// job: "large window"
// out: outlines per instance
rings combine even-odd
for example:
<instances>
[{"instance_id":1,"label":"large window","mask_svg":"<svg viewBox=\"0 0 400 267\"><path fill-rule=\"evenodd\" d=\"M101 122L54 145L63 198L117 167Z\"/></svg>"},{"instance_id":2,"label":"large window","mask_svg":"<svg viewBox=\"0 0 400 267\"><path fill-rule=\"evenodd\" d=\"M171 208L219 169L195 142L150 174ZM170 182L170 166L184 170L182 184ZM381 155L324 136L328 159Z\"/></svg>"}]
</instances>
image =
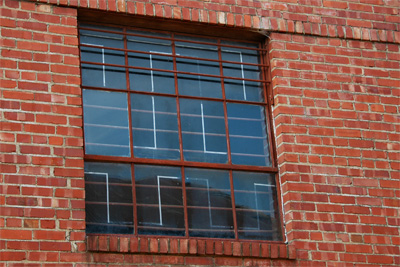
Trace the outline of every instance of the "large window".
<instances>
[{"instance_id":1,"label":"large window","mask_svg":"<svg viewBox=\"0 0 400 267\"><path fill-rule=\"evenodd\" d=\"M257 240L281 240L281 232L276 183L277 168L274 162L267 95L265 52L259 43L214 38L120 27L110 27L82 24L79 29L80 40L85 147L86 233L154 235Z\"/></svg>"}]
</instances>

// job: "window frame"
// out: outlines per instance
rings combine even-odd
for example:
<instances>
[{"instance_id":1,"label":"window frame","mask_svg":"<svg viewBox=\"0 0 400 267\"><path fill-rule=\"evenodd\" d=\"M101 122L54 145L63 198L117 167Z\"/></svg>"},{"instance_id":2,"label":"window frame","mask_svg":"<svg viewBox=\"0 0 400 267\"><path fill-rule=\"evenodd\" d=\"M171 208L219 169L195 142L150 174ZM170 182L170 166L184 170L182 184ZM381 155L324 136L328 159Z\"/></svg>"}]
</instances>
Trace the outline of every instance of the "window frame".
<instances>
[{"instance_id":1,"label":"window frame","mask_svg":"<svg viewBox=\"0 0 400 267\"><path fill-rule=\"evenodd\" d=\"M279 175L277 163L277 154L273 129L272 107L273 103L268 48L269 44L265 38L261 41L245 41L237 38L217 37L210 35L203 35L181 32L159 30L123 25L98 23L91 21L81 21L78 25L78 31L85 28L80 25L88 23L92 25L123 28L124 42L124 49L114 49L123 52L125 57L126 89L115 89L87 86L82 84L81 78L81 88L118 92L123 92L128 94L139 93L144 95L163 96L173 97L177 99L177 115L179 131L179 146L180 160L170 160L142 158L134 158L134 151L132 123L131 101L131 97L128 95L128 109L130 148L131 155L129 157L96 155L86 154L85 148L86 141L84 137L84 162L93 162L122 163L130 164L132 179L132 189L134 228L134 234L128 234L128 236L155 238L190 239L197 239L248 242L255 242L282 243L285 239L283 219L281 192L279 180ZM175 52L174 38L174 34L184 35L190 37L202 37L216 39L218 40L218 60L209 60L219 63L222 92L222 98L217 101L222 102L224 107L225 127L227 143L228 164L216 163L185 161L183 155L182 131L179 107L179 99L197 99L215 101L217 99L210 97L199 97L179 94L178 89L178 74L183 72L177 71L177 58L188 59L195 59L187 56L177 56ZM182 175L182 191L184 214L185 232L185 236L146 235L138 234L136 191L134 168L134 164L180 167ZM189 235L186 192L185 181L185 167L198 168L209 170L224 170L229 171L232 203L232 210L235 238L195 237ZM239 239L235 205L232 172L237 171L264 173L272 174L275 178L276 198L274 202L275 208L275 212L279 217L279 229L282 240L277 241L254 239ZM171 44L173 51L173 62L174 70L170 73L174 74L175 94L170 94L158 93L154 92L150 93L131 89L129 79L129 70L133 67L128 65L127 52L135 52L127 48L127 40L126 36L131 35L127 33L128 28L145 32L163 33L168 32L172 37L165 40L171 40ZM254 166L233 164L231 158L228 123L227 107L226 103L249 104L255 104L264 108L265 120L267 130L266 133L268 140L271 166ZM258 48L253 49L259 51L260 65L260 73L264 102L257 102L227 99L225 95L224 80L226 76L222 75L223 62L230 63L221 59L221 40L234 41L243 43L248 42L253 44L258 42ZM87 233L87 235L122 235L124 234L102 233ZM80 57L80 65L87 63L93 63L82 61ZM244 48L239 46L231 46L234 48ZM81 49L81 44L79 41L79 46ZM224 47L229 47L229 45L224 45ZM101 64L106 66L111 64ZM142 35L144 38L149 36ZM196 43L194 40L189 42ZM245 48L252 50L252 48Z\"/></svg>"}]
</instances>

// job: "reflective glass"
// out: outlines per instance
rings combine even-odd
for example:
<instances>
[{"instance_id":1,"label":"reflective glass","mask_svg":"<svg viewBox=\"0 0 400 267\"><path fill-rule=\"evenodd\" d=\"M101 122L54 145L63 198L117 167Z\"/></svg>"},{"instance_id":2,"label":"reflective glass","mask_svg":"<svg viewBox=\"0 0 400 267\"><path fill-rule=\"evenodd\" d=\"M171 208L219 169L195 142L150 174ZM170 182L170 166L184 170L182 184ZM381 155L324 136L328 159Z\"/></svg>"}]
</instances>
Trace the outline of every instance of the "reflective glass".
<instances>
[{"instance_id":1,"label":"reflective glass","mask_svg":"<svg viewBox=\"0 0 400 267\"><path fill-rule=\"evenodd\" d=\"M248 165L265 166L271 166L271 162L269 152L269 144L267 136L267 131L265 121L266 121L264 108L261 106L245 104L227 103L228 119L229 133L232 162L234 164Z\"/></svg>"},{"instance_id":2,"label":"reflective glass","mask_svg":"<svg viewBox=\"0 0 400 267\"><path fill-rule=\"evenodd\" d=\"M225 78L224 83L226 98L228 99L239 100L259 102L263 102L264 100L262 85L260 82L246 81L242 80L226 79Z\"/></svg>"},{"instance_id":3,"label":"reflective glass","mask_svg":"<svg viewBox=\"0 0 400 267\"><path fill-rule=\"evenodd\" d=\"M241 239L254 239L271 240L276 241L281 239L279 228L279 217L277 212L278 204L275 200L277 199L275 182L274 181L274 175L262 173L242 172L233 172L233 179L235 199L236 213L239 237Z\"/></svg>"},{"instance_id":4,"label":"reflective glass","mask_svg":"<svg viewBox=\"0 0 400 267\"><path fill-rule=\"evenodd\" d=\"M130 69L130 85L132 90L141 91L166 93L175 94L175 82L173 73L169 72L163 72L158 70L173 70L173 60L171 56L172 54L171 41L167 40L149 38L145 37L129 36L128 39L128 49L150 53L146 54L133 52L128 52L128 63L130 66L154 69L159 69L157 70L152 70ZM159 34L150 34L153 36L164 36Z\"/></svg>"},{"instance_id":5,"label":"reflective glass","mask_svg":"<svg viewBox=\"0 0 400 267\"><path fill-rule=\"evenodd\" d=\"M258 80L262 79L260 67L256 65L247 65L243 63L260 64L258 53L256 50L249 50L234 48L222 48L222 60L231 62L227 63L223 62L223 73L225 77L232 77L236 78ZM262 85L260 82L230 79L225 79L224 82L226 95L227 99L264 102Z\"/></svg>"},{"instance_id":6,"label":"reflective glass","mask_svg":"<svg viewBox=\"0 0 400 267\"><path fill-rule=\"evenodd\" d=\"M184 213L182 194L182 184L180 168L139 165L135 165L135 177L138 225L138 234L165 235L185 235Z\"/></svg>"},{"instance_id":7,"label":"reflective glass","mask_svg":"<svg viewBox=\"0 0 400 267\"><path fill-rule=\"evenodd\" d=\"M88 64L82 64L81 68L82 72L82 85L86 86L101 87L120 89L126 89L126 72L124 67L108 66L102 65L103 64L125 65L124 51L108 49L106 48L117 48L122 49L124 48L123 35L119 34L99 32L86 30L80 30L80 43L86 45L91 45L97 47L81 47L81 60L84 61L99 63L100 65Z\"/></svg>"},{"instance_id":8,"label":"reflective glass","mask_svg":"<svg viewBox=\"0 0 400 267\"><path fill-rule=\"evenodd\" d=\"M227 155L227 147L224 115L223 104L219 102L199 100L181 99L180 104L182 136L184 158L188 161L208 162L219 163L226 163L228 158Z\"/></svg>"},{"instance_id":9,"label":"reflective glass","mask_svg":"<svg viewBox=\"0 0 400 267\"><path fill-rule=\"evenodd\" d=\"M133 211L131 173L130 164L117 164L93 162L85 162L85 180L86 202L86 231L89 233L110 233L131 234L134 232L133 225Z\"/></svg>"},{"instance_id":10,"label":"reflective glass","mask_svg":"<svg viewBox=\"0 0 400 267\"><path fill-rule=\"evenodd\" d=\"M85 147L85 153L88 154L114 156L130 156L129 124L128 113L127 94L123 93L102 91L83 89L82 94L83 100Z\"/></svg>"},{"instance_id":11,"label":"reflective glass","mask_svg":"<svg viewBox=\"0 0 400 267\"><path fill-rule=\"evenodd\" d=\"M221 82L220 78L207 77L203 76L190 75L182 74L178 74L178 82L179 94L184 95L196 96L201 97L222 98L222 91Z\"/></svg>"},{"instance_id":12,"label":"reflective glass","mask_svg":"<svg viewBox=\"0 0 400 267\"><path fill-rule=\"evenodd\" d=\"M135 158L136 157L159 159L180 159L178 123L177 118L176 99L171 97L153 96L149 95L131 94L133 142Z\"/></svg>"},{"instance_id":13,"label":"reflective glass","mask_svg":"<svg viewBox=\"0 0 400 267\"><path fill-rule=\"evenodd\" d=\"M229 175L228 171L207 170L191 168L185 168L185 177L189 230L189 235L199 237L232 238L234 238L234 231L232 209Z\"/></svg>"}]
</instances>

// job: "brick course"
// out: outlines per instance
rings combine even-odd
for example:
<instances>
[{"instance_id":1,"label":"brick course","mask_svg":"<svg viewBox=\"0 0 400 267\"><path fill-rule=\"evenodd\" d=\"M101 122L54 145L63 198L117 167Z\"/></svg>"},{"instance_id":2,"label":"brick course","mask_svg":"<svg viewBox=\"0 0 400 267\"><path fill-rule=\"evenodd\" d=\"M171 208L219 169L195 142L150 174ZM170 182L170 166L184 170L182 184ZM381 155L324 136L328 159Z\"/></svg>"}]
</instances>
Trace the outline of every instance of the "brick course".
<instances>
[{"instance_id":1,"label":"brick course","mask_svg":"<svg viewBox=\"0 0 400 267\"><path fill-rule=\"evenodd\" d=\"M263 1L241 0L178 0L124 1L88 0L31 1L1 0L0 112L0 265L17 266L21 263L31 266L85 266L92 264L107 266L169 265L236 266L399 266L400 131L399 105L400 101L400 18L398 0L329 1L325 0L273 0ZM287 244L254 243L164 238L136 238L97 236L85 237L82 116L78 39L77 34L78 8L82 8L240 28L268 34L274 106L273 113Z\"/></svg>"}]
</instances>

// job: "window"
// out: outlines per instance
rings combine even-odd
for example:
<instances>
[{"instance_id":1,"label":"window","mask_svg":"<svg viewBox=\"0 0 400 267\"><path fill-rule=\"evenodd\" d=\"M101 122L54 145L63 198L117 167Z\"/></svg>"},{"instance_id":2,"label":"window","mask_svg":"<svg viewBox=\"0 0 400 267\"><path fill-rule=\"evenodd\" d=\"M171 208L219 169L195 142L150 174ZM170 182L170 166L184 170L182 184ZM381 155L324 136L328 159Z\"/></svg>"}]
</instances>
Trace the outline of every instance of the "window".
<instances>
[{"instance_id":1,"label":"window","mask_svg":"<svg viewBox=\"0 0 400 267\"><path fill-rule=\"evenodd\" d=\"M267 67L264 62L265 52L259 43L214 38L120 27L110 27L84 24L79 27L80 38L85 150L86 224L87 233L155 235L256 240L281 240L281 233L276 183L277 170L273 158L265 75Z\"/></svg>"}]
</instances>

